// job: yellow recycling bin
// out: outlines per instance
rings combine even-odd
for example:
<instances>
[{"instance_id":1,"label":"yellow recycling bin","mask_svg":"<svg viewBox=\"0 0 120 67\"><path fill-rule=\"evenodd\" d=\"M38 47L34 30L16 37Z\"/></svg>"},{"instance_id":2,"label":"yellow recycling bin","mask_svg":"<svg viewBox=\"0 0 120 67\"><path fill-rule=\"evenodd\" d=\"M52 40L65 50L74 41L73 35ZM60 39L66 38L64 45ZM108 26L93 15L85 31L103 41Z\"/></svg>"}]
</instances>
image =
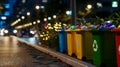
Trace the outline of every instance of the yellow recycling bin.
<instances>
[{"instance_id":1,"label":"yellow recycling bin","mask_svg":"<svg viewBox=\"0 0 120 67\"><path fill-rule=\"evenodd\" d=\"M67 43L68 51L68 55L72 56L73 54L77 55L76 48L76 39L75 41L76 37L76 32L75 31L67 30L66 29L67 35Z\"/></svg>"},{"instance_id":2,"label":"yellow recycling bin","mask_svg":"<svg viewBox=\"0 0 120 67\"><path fill-rule=\"evenodd\" d=\"M88 31L83 30L79 29L75 29L77 30L66 30L67 34L68 49L68 55L72 56L70 55L75 54L76 55L78 59L83 59L84 57L88 59L92 59L92 34Z\"/></svg>"}]
</instances>

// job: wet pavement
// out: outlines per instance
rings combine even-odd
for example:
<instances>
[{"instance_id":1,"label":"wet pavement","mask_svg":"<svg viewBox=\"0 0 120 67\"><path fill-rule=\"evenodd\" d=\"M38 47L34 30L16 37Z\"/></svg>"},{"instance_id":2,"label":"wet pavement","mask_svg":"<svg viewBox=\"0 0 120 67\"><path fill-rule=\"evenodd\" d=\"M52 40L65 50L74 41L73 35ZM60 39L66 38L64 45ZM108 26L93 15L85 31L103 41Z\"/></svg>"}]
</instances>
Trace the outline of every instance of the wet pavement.
<instances>
[{"instance_id":1,"label":"wet pavement","mask_svg":"<svg viewBox=\"0 0 120 67\"><path fill-rule=\"evenodd\" d=\"M20 43L16 41L18 40L12 39L9 37L0 37L0 67L73 67L71 66L70 66L67 64L63 62L62 62L56 58L53 57L39 51L34 48L31 47L24 44L25 43Z\"/></svg>"},{"instance_id":2,"label":"wet pavement","mask_svg":"<svg viewBox=\"0 0 120 67\"><path fill-rule=\"evenodd\" d=\"M38 42L38 38L34 37L19 37L19 38L28 42L35 45L36 43L36 46Z\"/></svg>"}]
</instances>

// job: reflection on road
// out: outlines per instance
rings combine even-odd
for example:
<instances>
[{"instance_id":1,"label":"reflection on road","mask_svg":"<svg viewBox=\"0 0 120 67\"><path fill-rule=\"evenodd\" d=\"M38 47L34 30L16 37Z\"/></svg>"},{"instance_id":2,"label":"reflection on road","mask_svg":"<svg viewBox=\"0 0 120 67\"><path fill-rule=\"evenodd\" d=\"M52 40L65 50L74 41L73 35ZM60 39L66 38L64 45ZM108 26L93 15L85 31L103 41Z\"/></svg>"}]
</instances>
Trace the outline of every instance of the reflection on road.
<instances>
[{"instance_id":1,"label":"reflection on road","mask_svg":"<svg viewBox=\"0 0 120 67\"><path fill-rule=\"evenodd\" d=\"M23 47L19 47L17 44L17 39L13 39L10 37L5 37L1 36L0 39L0 67L23 67L25 65L29 67L33 67L31 66L32 64L31 60L32 61L33 60L30 55L29 56Z\"/></svg>"},{"instance_id":2,"label":"reflection on road","mask_svg":"<svg viewBox=\"0 0 120 67\"><path fill-rule=\"evenodd\" d=\"M24 37L19 37L22 39L32 44L37 44L38 39L34 37L28 37L30 38Z\"/></svg>"}]
</instances>

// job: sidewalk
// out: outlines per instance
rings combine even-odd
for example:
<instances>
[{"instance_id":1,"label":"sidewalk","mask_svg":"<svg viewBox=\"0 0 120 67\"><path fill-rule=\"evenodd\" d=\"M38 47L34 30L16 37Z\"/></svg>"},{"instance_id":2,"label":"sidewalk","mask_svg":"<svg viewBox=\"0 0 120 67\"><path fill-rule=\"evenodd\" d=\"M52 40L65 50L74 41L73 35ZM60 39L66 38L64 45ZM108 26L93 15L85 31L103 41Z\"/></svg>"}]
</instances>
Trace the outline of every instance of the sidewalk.
<instances>
[{"instance_id":1,"label":"sidewalk","mask_svg":"<svg viewBox=\"0 0 120 67\"><path fill-rule=\"evenodd\" d=\"M17 38L20 42L26 43L27 45L31 46L36 49L38 49L38 50L50 55L59 59L63 61L63 62L67 62L66 63L71 65L75 67L96 67L94 65L84 62L75 58L69 56L65 54L59 53L61 52L54 51L48 48L46 48L42 46L34 45L21 39ZM12 37L15 38L17 37Z\"/></svg>"},{"instance_id":2,"label":"sidewalk","mask_svg":"<svg viewBox=\"0 0 120 67\"><path fill-rule=\"evenodd\" d=\"M62 62L61 61L46 54L42 52L37 50L34 48L27 46L26 44L18 43L18 40L16 38L6 37L0 37L0 67L68 67L68 65L66 63Z\"/></svg>"}]
</instances>

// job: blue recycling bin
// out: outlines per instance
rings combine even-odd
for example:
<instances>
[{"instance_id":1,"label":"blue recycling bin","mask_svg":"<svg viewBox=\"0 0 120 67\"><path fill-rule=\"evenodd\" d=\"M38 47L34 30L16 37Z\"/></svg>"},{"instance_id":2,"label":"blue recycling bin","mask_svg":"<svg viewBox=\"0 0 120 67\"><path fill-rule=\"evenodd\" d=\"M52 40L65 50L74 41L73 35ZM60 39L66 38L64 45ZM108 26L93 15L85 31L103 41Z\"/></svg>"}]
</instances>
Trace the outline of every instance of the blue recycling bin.
<instances>
[{"instance_id":1,"label":"blue recycling bin","mask_svg":"<svg viewBox=\"0 0 120 67\"><path fill-rule=\"evenodd\" d=\"M64 29L60 29L62 30L59 30L59 51L62 53L67 53L67 34Z\"/></svg>"}]
</instances>

